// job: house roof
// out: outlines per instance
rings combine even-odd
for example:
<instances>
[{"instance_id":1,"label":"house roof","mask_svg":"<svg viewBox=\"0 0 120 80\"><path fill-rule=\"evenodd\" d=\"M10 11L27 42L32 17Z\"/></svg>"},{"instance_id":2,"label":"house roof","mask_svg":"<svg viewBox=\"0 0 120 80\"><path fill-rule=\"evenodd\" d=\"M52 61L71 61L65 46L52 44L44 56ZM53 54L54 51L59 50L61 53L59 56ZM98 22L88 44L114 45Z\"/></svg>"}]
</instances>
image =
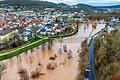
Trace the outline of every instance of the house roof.
<instances>
[{"instance_id":1,"label":"house roof","mask_svg":"<svg viewBox=\"0 0 120 80\"><path fill-rule=\"evenodd\" d=\"M44 26L50 26L50 27L54 25L52 24L47 24Z\"/></svg>"},{"instance_id":2,"label":"house roof","mask_svg":"<svg viewBox=\"0 0 120 80\"><path fill-rule=\"evenodd\" d=\"M45 26L45 28L50 29L53 27L51 26Z\"/></svg>"},{"instance_id":3,"label":"house roof","mask_svg":"<svg viewBox=\"0 0 120 80\"><path fill-rule=\"evenodd\" d=\"M6 23L5 22L4 20L0 20L0 26L2 26Z\"/></svg>"},{"instance_id":4,"label":"house roof","mask_svg":"<svg viewBox=\"0 0 120 80\"><path fill-rule=\"evenodd\" d=\"M3 36L13 31L10 29L8 30L4 30L0 31L0 36Z\"/></svg>"},{"instance_id":5,"label":"house roof","mask_svg":"<svg viewBox=\"0 0 120 80\"><path fill-rule=\"evenodd\" d=\"M43 28L39 31L44 32L46 32L46 30L47 29Z\"/></svg>"}]
</instances>

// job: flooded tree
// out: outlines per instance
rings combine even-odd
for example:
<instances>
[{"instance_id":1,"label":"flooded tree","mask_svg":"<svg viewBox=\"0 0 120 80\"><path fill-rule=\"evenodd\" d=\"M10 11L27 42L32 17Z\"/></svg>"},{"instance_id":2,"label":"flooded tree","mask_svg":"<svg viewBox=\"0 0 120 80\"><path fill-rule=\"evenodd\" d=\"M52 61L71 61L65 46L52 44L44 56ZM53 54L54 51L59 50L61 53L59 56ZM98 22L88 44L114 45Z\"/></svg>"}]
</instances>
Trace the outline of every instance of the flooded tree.
<instances>
[{"instance_id":1,"label":"flooded tree","mask_svg":"<svg viewBox=\"0 0 120 80\"><path fill-rule=\"evenodd\" d=\"M21 55L17 55L17 61L21 62Z\"/></svg>"},{"instance_id":2,"label":"flooded tree","mask_svg":"<svg viewBox=\"0 0 120 80\"><path fill-rule=\"evenodd\" d=\"M31 55L34 51L34 49L31 49Z\"/></svg>"},{"instance_id":3,"label":"flooded tree","mask_svg":"<svg viewBox=\"0 0 120 80\"><path fill-rule=\"evenodd\" d=\"M58 50L58 54L62 55L60 54L62 54L62 49L60 47Z\"/></svg>"},{"instance_id":4,"label":"flooded tree","mask_svg":"<svg viewBox=\"0 0 120 80\"><path fill-rule=\"evenodd\" d=\"M25 52L26 56L28 56L28 51Z\"/></svg>"},{"instance_id":5,"label":"flooded tree","mask_svg":"<svg viewBox=\"0 0 120 80\"><path fill-rule=\"evenodd\" d=\"M6 65L2 64L0 64L0 80L1 80L2 75L3 75L6 68Z\"/></svg>"},{"instance_id":6,"label":"flooded tree","mask_svg":"<svg viewBox=\"0 0 120 80\"><path fill-rule=\"evenodd\" d=\"M52 70L56 69L57 65L57 63L53 62L47 64L47 69Z\"/></svg>"},{"instance_id":7,"label":"flooded tree","mask_svg":"<svg viewBox=\"0 0 120 80\"><path fill-rule=\"evenodd\" d=\"M31 74L31 78L36 79L40 77L41 75L45 75L46 74L42 73L41 72L43 66L39 61L38 66L35 70L35 72L34 70Z\"/></svg>"},{"instance_id":8,"label":"flooded tree","mask_svg":"<svg viewBox=\"0 0 120 80\"><path fill-rule=\"evenodd\" d=\"M87 68L88 62L88 46L87 39L85 39L81 44L81 51L79 53L79 59L80 57L79 66L79 70L80 68L79 72L80 70L78 77L78 79L76 80L83 80L84 78L85 69Z\"/></svg>"},{"instance_id":9,"label":"flooded tree","mask_svg":"<svg viewBox=\"0 0 120 80\"><path fill-rule=\"evenodd\" d=\"M92 25L92 30L90 34L89 35L90 38L93 32L97 27L97 22L93 22Z\"/></svg>"},{"instance_id":10,"label":"flooded tree","mask_svg":"<svg viewBox=\"0 0 120 80\"><path fill-rule=\"evenodd\" d=\"M39 78L40 75L38 71L34 72L32 72L32 74L31 78L35 79Z\"/></svg>"},{"instance_id":11,"label":"flooded tree","mask_svg":"<svg viewBox=\"0 0 120 80\"><path fill-rule=\"evenodd\" d=\"M37 54L40 48L39 46L36 48L37 52Z\"/></svg>"},{"instance_id":12,"label":"flooded tree","mask_svg":"<svg viewBox=\"0 0 120 80\"><path fill-rule=\"evenodd\" d=\"M67 54L67 58L69 59L73 58L72 55L72 51L70 49Z\"/></svg>"},{"instance_id":13,"label":"flooded tree","mask_svg":"<svg viewBox=\"0 0 120 80\"><path fill-rule=\"evenodd\" d=\"M43 52L44 51L45 51L46 42L45 44L44 42L41 46Z\"/></svg>"},{"instance_id":14,"label":"flooded tree","mask_svg":"<svg viewBox=\"0 0 120 80\"><path fill-rule=\"evenodd\" d=\"M53 45L53 40L50 36L48 39L48 49L51 49Z\"/></svg>"},{"instance_id":15,"label":"flooded tree","mask_svg":"<svg viewBox=\"0 0 120 80\"><path fill-rule=\"evenodd\" d=\"M65 45L63 45L64 52L67 52L67 46Z\"/></svg>"},{"instance_id":16,"label":"flooded tree","mask_svg":"<svg viewBox=\"0 0 120 80\"><path fill-rule=\"evenodd\" d=\"M32 57L33 56L29 55L29 62L32 63L33 61L32 62Z\"/></svg>"},{"instance_id":17,"label":"flooded tree","mask_svg":"<svg viewBox=\"0 0 120 80\"><path fill-rule=\"evenodd\" d=\"M29 80L29 75L27 71L28 70L22 69L18 72L20 75L20 80Z\"/></svg>"}]
</instances>

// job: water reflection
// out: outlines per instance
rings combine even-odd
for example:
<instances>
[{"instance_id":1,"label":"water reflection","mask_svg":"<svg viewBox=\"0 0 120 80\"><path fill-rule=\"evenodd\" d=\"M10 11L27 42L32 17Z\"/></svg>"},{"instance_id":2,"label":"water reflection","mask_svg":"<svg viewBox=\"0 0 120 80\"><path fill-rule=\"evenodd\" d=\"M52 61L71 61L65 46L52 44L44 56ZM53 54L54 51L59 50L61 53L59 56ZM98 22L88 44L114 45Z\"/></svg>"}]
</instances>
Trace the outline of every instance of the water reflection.
<instances>
[{"instance_id":1,"label":"water reflection","mask_svg":"<svg viewBox=\"0 0 120 80\"><path fill-rule=\"evenodd\" d=\"M25 74L26 72L28 76L27 77L29 76L29 80L75 80L78 73L78 61L79 59L78 54L77 52L80 47L80 42L78 43L70 43L64 42L66 43L61 43L60 41L56 40L55 41L48 43L42 44L42 45L38 47L28 51L23 54L22 54L17 57L15 57L5 61L3 62L5 63L7 67L6 72L2 77L2 80L20 80L21 76L19 73L21 70L24 70ZM84 31L84 25L81 25L79 29L80 29L78 33L75 35L71 37L67 37L69 38L78 37L87 37L91 30L91 28L85 30L87 30L85 34ZM54 63L56 64L55 69L51 70L52 69L47 69L47 65L50 63ZM54 58L55 56L55 60L51 60L50 57ZM99 26L104 26L99 24ZM100 27L97 29L101 29ZM95 32L94 30L93 34Z\"/></svg>"}]
</instances>

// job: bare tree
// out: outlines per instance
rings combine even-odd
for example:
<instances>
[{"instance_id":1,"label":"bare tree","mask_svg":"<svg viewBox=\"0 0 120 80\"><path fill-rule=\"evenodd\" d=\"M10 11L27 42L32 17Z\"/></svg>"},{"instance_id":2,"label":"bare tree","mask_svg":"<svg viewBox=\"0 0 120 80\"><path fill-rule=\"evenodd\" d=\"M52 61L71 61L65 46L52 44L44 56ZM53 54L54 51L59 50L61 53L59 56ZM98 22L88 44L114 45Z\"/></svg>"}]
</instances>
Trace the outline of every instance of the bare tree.
<instances>
[{"instance_id":1,"label":"bare tree","mask_svg":"<svg viewBox=\"0 0 120 80\"><path fill-rule=\"evenodd\" d=\"M45 43L44 43L40 46L42 47L42 51L45 51Z\"/></svg>"},{"instance_id":2,"label":"bare tree","mask_svg":"<svg viewBox=\"0 0 120 80\"><path fill-rule=\"evenodd\" d=\"M0 80L1 80L2 75L4 74L4 70L6 69L6 65L2 64L0 64Z\"/></svg>"},{"instance_id":3,"label":"bare tree","mask_svg":"<svg viewBox=\"0 0 120 80\"><path fill-rule=\"evenodd\" d=\"M43 73L41 73L41 71L43 67L44 66L40 63L38 63L38 67L35 69L36 70L32 72L31 78L36 79L40 77L42 75L46 75Z\"/></svg>"},{"instance_id":4,"label":"bare tree","mask_svg":"<svg viewBox=\"0 0 120 80\"><path fill-rule=\"evenodd\" d=\"M53 45L53 40L50 36L48 39L48 49L51 49Z\"/></svg>"},{"instance_id":5,"label":"bare tree","mask_svg":"<svg viewBox=\"0 0 120 80\"><path fill-rule=\"evenodd\" d=\"M20 75L20 80L29 80L29 76L27 70L23 69L22 69L18 72Z\"/></svg>"}]
</instances>

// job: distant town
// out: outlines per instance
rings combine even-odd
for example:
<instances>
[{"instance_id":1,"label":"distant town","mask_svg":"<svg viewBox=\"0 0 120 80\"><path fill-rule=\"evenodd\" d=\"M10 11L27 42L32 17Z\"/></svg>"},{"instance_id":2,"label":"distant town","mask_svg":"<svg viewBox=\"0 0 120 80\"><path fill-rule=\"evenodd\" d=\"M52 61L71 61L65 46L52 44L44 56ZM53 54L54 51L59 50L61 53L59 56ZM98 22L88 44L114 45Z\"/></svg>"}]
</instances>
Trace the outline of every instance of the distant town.
<instances>
[{"instance_id":1,"label":"distant town","mask_svg":"<svg viewBox=\"0 0 120 80\"><path fill-rule=\"evenodd\" d=\"M34 1L30 0L26 1L22 0L18 1L19 0L5 0L0 2L0 80L120 80L120 71L119 64L120 56L119 58L120 51L119 47L120 41L119 43L120 37L120 9L119 5L111 6L94 6L83 4L70 5L62 3L57 4L55 3L44 1Z\"/></svg>"}]
</instances>

